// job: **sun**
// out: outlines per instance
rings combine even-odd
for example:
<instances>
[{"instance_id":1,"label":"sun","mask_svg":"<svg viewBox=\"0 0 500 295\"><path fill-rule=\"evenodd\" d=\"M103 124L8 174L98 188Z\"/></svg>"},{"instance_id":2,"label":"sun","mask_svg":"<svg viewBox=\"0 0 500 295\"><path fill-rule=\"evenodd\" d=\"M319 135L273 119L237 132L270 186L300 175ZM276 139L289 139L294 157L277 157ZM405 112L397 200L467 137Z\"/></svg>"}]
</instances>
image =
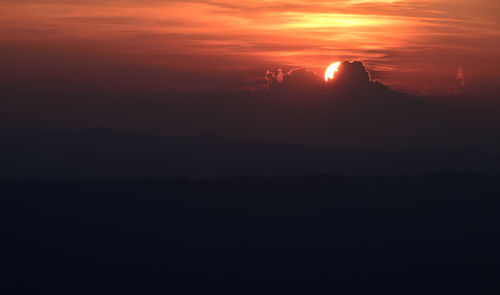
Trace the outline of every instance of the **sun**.
<instances>
[{"instance_id":1,"label":"sun","mask_svg":"<svg viewBox=\"0 0 500 295\"><path fill-rule=\"evenodd\" d=\"M340 62L335 62L328 67L325 72L325 81L328 82L328 81L333 79L336 72L337 72L340 65Z\"/></svg>"}]
</instances>

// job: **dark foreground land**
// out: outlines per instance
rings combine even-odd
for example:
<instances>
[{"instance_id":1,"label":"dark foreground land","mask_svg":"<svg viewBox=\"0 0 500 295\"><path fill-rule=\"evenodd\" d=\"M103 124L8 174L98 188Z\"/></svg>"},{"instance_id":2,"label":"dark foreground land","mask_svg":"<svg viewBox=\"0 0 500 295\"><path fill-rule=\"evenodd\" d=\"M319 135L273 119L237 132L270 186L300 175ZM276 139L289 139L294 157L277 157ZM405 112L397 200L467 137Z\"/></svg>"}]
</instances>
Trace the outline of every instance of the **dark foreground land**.
<instances>
[{"instance_id":1,"label":"dark foreground land","mask_svg":"<svg viewBox=\"0 0 500 295\"><path fill-rule=\"evenodd\" d=\"M146 179L76 181L4 180L0 186L1 272L1 294L25 293L30 294L90 294L95 293L118 294L129 292L137 294L289 294L500 294L500 197L499 178L469 173L455 174L444 173L430 175L359 178L322 175L306 177L222 179L218 180Z\"/></svg>"}]
</instances>

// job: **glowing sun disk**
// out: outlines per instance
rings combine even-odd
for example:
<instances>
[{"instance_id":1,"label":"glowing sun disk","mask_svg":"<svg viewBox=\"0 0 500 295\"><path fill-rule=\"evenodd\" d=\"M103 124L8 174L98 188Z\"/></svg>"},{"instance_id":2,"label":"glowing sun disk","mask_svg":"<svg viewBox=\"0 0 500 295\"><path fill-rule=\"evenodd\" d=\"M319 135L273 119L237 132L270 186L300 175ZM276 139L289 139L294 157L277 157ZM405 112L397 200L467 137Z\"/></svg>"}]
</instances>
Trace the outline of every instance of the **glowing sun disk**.
<instances>
[{"instance_id":1,"label":"glowing sun disk","mask_svg":"<svg viewBox=\"0 0 500 295\"><path fill-rule=\"evenodd\" d=\"M328 81L333 79L336 72L337 72L340 65L340 62L335 62L328 67L325 72L325 81L329 82Z\"/></svg>"}]
</instances>

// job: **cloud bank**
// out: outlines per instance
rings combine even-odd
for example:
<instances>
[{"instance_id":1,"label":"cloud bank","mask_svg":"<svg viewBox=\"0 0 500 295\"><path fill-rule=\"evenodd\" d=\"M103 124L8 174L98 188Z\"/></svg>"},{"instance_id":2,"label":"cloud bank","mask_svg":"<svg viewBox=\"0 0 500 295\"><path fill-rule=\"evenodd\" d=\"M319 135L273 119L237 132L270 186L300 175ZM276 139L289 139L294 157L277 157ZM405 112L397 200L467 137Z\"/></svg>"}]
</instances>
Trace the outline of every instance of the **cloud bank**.
<instances>
[{"instance_id":1,"label":"cloud bank","mask_svg":"<svg viewBox=\"0 0 500 295\"><path fill-rule=\"evenodd\" d=\"M340 67L335 79L328 83L324 82L321 75L304 69L269 71L265 74L269 89L253 90L230 90L146 92L142 91L110 92L101 89L82 91L77 86L59 91L9 86L3 88L3 106L0 112L0 124L9 128L26 129L74 129L103 127L115 129L180 136L191 134L212 134L222 138L253 141L353 148L415 149L420 148L464 148L493 149L500 148L500 141L496 135L500 127L500 106L494 84L484 77L467 78L461 95L444 97L435 96L417 97L398 92L373 79L363 63L358 61L344 61ZM478 96L470 93L485 93Z\"/></svg>"},{"instance_id":2,"label":"cloud bank","mask_svg":"<svg viewBox=\"0 0 500 295\"><path fill-rule=\"evenodd\" d=\"M300 68L287 71L286 72L281 69L266 72L265 78L268 83L268 89L277 93L282 92L307 93L317 95L338 95L363 96L362 92L372 92L368 95L374 95L391 94L389 88L371 77L371 75L362 61L343 61L340 65L334 79L326 82L323 75L310 70Z\"/></svg>"}]
</instances>

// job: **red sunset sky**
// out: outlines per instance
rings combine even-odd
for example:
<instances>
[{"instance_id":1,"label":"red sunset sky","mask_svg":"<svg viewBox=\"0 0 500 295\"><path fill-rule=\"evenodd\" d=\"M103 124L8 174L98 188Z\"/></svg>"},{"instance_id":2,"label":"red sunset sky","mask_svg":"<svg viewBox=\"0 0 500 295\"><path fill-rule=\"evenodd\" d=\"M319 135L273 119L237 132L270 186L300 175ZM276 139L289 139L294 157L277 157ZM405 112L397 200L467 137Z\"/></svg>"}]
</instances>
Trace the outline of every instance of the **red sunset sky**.
<instances>
[{"instance_id":1,"label":"red sunset sky","mask_svg":"<svg viewBox=\"0 0 500 295\"><path fill-rule=\"evenodd\" d=\"M211 88L248 86L263 79L266 69L302 67L321 72L332 62L343 60L363 60L375 78L394 88L422 92L426 87L446 89L453 80L458 68L463 67L467 76L483 74L498 78L500 38L500 2L488 0L373 0L347 0L333 1L279 0L253 1L211 0L207 1L185 0L148 0L144 1L98 0L79 1L59 0L9 0L0 2L0 61L3 66L2 81L10 83L64 79L77 83L92 83L96 80L107 79L153 87Z\"/></svg>"}]
</instances>

